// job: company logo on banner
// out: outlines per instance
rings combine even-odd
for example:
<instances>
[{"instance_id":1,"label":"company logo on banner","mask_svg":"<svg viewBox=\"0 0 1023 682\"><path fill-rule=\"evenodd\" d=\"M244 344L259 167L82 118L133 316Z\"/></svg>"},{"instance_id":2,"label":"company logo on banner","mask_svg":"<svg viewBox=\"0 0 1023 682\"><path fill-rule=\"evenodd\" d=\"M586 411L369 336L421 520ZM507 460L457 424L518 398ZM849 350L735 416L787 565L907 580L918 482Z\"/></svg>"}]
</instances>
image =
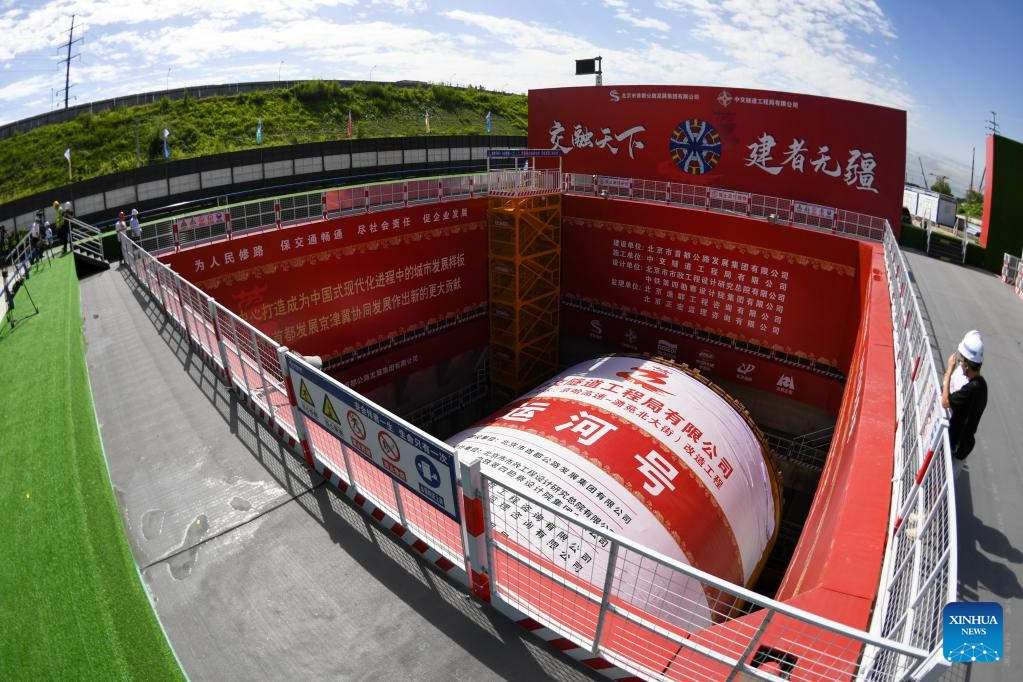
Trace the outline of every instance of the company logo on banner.
<instances>
[{"instance_id":1,"label":"company logo on banner","mask_svg":"<svg viewBox=\"0 0 1023 682\"><path fill-rule=\"evenodd\" d=\"M307 417L337 437L352 449L414 493L455 521L460 519L456 482L457 460L453 449L321 373L289 354L286 369L296 395L297 408Z\"/></svg>"},{"instance_id":2,"label":"company logo on banner","mask_svg":"<svg viewBox=\"0 0 1023 682\"><path fill-rule=\"evenodd\" d=\"M721 138L716 129L704 120L690 119L679 124L672 133L669 142L672 160L683 172L693 175L700 175L713 169L721 159L722 147Z\"/></svg>"},{"instance_id":3,"label":"company logo on banner","mask_svg":"<svg viewBox=\"0 0 1023 682\"><path fill-rule=\"evenodd\" d=\"M1000 604L993 602L954 602L946 604L943 610L943 649L946 660L953 662L998 662L1003 659L1004 649L1003 622L1003 609Z\"/></svg>"}]
</instances>

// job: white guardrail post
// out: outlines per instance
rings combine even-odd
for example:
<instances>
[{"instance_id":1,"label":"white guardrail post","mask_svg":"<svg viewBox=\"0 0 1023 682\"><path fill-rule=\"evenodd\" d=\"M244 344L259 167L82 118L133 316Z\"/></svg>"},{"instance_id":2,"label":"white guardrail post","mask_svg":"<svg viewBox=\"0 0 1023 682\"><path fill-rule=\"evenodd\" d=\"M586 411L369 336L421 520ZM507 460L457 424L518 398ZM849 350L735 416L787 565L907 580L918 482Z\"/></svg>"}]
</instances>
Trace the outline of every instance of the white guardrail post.
<instances>
[{"instance_id":1,"label":"white guardrail post","mask_svg":"<svg viewBox=\"0 0 1023 682\"><path fill-rule=\"evenodd\" d=\"M218 315L218 305L212 297L207 296L206 301L208 312L213 325L213 329L218 352L223 368L226 381L230 386L234 386L233 371L229 359Z\"/></svg>"},{"instance_id":2,"label":"white guardrail post","mask_svg":"<svg viewBox=\"0 0 1023 682\"><path fill-rule=\"evenodd\" d=\"M465 564L470 588L475 596L489 604L491 600L491 573L488 554L487 539L490 530L488 526L489 514L485 513L487 504L485 498L479 457L460 456L459 460L463 511Z\"/></svg>"}]
</instances>

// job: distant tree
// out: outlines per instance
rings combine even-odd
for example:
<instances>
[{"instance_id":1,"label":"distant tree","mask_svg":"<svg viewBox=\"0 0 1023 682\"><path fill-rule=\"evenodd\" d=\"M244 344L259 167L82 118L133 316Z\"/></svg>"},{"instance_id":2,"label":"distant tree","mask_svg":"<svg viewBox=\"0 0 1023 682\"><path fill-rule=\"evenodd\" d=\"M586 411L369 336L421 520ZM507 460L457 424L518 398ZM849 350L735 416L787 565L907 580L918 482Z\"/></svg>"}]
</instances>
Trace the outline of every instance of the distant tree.
<instances>
[{"instance_id":1,"label":"distant tree","mask_svg":"<svg viewBox=\"0 0 1023 682\"><path fill-rule=\"evenodd\" d=\"M983 193L973 190L968 190L965 198L959 208L959 212L970 218L981 218L983 214Z\"/></svg>"},{"instance_id":2,"label":"distant tree","mask_svg":"<svg viewBox=\"0 0 1023 682\"><path fill-rule=\"evenodd\" d=\"M930 188L932 191L952 195L952 190L947 177L943 176L937 176L935 181Z\"/></svg>"}]
</instances>

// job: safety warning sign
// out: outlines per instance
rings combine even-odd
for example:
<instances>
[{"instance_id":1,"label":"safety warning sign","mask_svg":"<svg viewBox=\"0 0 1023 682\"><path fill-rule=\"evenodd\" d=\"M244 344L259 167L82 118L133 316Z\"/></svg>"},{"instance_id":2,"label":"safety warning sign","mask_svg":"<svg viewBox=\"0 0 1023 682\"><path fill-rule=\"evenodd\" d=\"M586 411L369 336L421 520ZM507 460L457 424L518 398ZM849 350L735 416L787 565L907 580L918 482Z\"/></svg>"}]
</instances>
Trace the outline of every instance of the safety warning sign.
<instances>
[{"instance_id":1,"label":"safety warning sign","mask_svg":"<svg viewBox=\"0 0 1023 682\"><path fill-rule=\"evenodd\" d=\"M304 415L337 437L346 445L448 516L457 522L460 518L457 490L457 458L451 447L373 403L332 378L323 374L289 352L286 356L286 370L296 395L297 407Z\"/></svg>"}]
</instances>

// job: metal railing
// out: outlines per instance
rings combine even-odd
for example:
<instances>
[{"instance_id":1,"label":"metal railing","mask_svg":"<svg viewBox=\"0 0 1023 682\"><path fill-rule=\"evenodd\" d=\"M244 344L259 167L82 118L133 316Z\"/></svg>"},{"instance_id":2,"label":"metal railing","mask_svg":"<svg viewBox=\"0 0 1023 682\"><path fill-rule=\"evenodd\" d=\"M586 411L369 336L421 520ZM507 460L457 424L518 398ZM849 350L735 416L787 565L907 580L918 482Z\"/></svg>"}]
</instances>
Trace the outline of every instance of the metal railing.
<instances>
[{"instance_id":1,"label":"metal railing","mask_svg":"<svg viewBox=\"0 0 1023 682\"><path fill-rule=\"evenodd\" d=\"M282 229L292 225L356 214L362 214L427 203L434 203L486 195L488 177L486 173L427 179L377 183L294 194L235 203L225 206L201 210L143 223L141 243L144 248L156 254L189 246L196 246L268 229Z\"/></svg>"},{"instance_id":2,"label":"metal railing","mask_svg":"<svg viewBox=\"0 0 1023 682\"><path fill-rule=\"evenodd\" d=\"M899 680L913 677L929 652L877 637L765 597L664 556L561 510L524 490L510 488L481 472L480 460L462 460L462 484L468 510L472 499L482 499L486 523L486 554L474 570L486 569L492 605L518 622L527 619L570 639L589 657L600 657L641 678L655 680L730 680L741 674L768 680L797 679L829 680L861 679L869 669L873 680ZM539 529L581 558L576 566L559 566L528 551ZM873 664L882 655L887 660L884 668ZM733 605L744 605L737 616Z\"/></svg>"},{"instance_id":3,"label":"metal railing","mask_svg":"<svg viewBox=\"0 0 1023 682\"><path fill-rule=\"evenodd\" d=\"M787 679L795 667L804 679L930 680L942 672L940 609L955 597L956 572L954 503L945 423L930 346L894 236L887 228L883 233L895 332L899 424L894 454L896 478L892 493L892 524L879 598L870 632L858 631L757 594L660 555L562 511L522 490L510 489L480 473L478 462L462 461L461 493L465 510L460 525L410 493L289 404L281 347L121 235L121 244L128 269L241 397L293 444L308 438L307 461L362 506L369 499L378 521L402 529L402 540L434 548L444 571L519 622L532 624L579 647L567 653L578 658L604 660L621 670L650 679L732 679L739 673L770 680ZM474 175L427 181L425 185L403 182L264 200L226 207L232 214L221 231L213 224L167 229L191 215L148 226L142 243L167 248L232 236L234 215L243 220L242 230L285 228L285 223L375 210L486 192L487 178ZM526 550L530 541L509 518L525 505L538 514L544 527L592 550L585 574L567 571ZM700 583L703 592L719 597L699 610L668 589L679 578ZM874 233L873 221L835 212L827 229L861 237ZM657 186L636 181L629 191L667 191L668 198L699 197L690 185ZM779 210L784 201L746 198L756 211ZM735 195L715 197L716 210L731 211L743 198ZM734 603L745 604L744 614L734 618Z\"/></svg>"},{"instance_id":4,"label":"metal railing","mask_svg":"<svg viewBox=\"0 0 1023 682\"><path fill-rule=\"evenodd\" d=\"M815 469L819 471L823 468L834 434L834 426L830 426L793 437L787 437L762 429L769 446L776 455L783 458Z\"/></svg>"},{"instance_id":5,"label":"metal railing","mask_svg":"<svg viewBox=\"0 0 1023 682\"><path fill-rule=\"evenodd\" d=\"M31 254L31 239L29 233L26 232L21 239L12 245L0 263L5 269L29 261Z\"/></svg>"},{"instance_id":6,"label":"metal railing","mask_svg":"<svg viewBox=\"0 0 1023 682\"><path fill-rule=\"evenodd\" d=\"M943 606L956 599L957 573L957 535L954 492L946 410L941 405L940 367L936 365L930 337L927 332L906 263L891 231L885 232L884 247L892 314L895 356L897 425L891 511L892 525L885 554L880 595L874 611L873 630L903 642L933 652L924 670L935 677L948 665L941 656Z\"/></svg>"},{"instance_id":7,"label":"metal railing","mask_svg":"<svg viewBox=\"0 0 1023 682\"><path fill-rule=\"evenodd\" d=\"M648 201L767 219L769 222L790 224L877 241L882 241L888 221L877 217L837 208L818 205L796 200L697 185L660 181L582 174L566 174L565 191L570 193Z\"/></svg>"},{"instance_id":8,"label":"metal railing","mask_svg":"<svg viewBox=\"0 0 1023 682\"><path fill-rule=\"evenodd\" d=\"M557 192L634 199L747 216L876 241L882 241L887 223L884 219L855 212L788 199L679 183L579 174L562 174L549 170L501 170L488 173L463 174L431 179L376 183L233 203L227 206L201 210L144 223L141 243L148 250L155 253L227 239L248 232L282 228L298 223L380 211L412 205L479 196L520 196Z\"/></svg>"},{"instance_id":9,"label":"metal railing","mask_svg":"<svg viewBox=\"0 0 1023 682\"><path fill-rule=\"evenodd\" d=\"M106 262L102 240L102 231L98 228L73 217L65 217L71 230L70 243L72 251L81 253L97 261Z\"/></svg>"},{"instance_id":10,"label":"metal railing","mask_svg":"<svg viewBox=\"0 0 1023 682\"><path fill-rule=\"evenodd\" d=\"M350 498L366 499L409 533L403 537L411 545L419 537L448 562L444 565L456 580L461 572L464 584L464 553L458 524L403 489L392 479L344 445L338 438L292 408L287 389L287 379L281 358L286 349L172 271L124 234L119 237L125 263L139 285L147 291L169 320L175 322L190 343L229 384L233 391L294 448L306 437L309 448L308 465L326 476L345 490Z\"/></svg>"}]
</instances>

